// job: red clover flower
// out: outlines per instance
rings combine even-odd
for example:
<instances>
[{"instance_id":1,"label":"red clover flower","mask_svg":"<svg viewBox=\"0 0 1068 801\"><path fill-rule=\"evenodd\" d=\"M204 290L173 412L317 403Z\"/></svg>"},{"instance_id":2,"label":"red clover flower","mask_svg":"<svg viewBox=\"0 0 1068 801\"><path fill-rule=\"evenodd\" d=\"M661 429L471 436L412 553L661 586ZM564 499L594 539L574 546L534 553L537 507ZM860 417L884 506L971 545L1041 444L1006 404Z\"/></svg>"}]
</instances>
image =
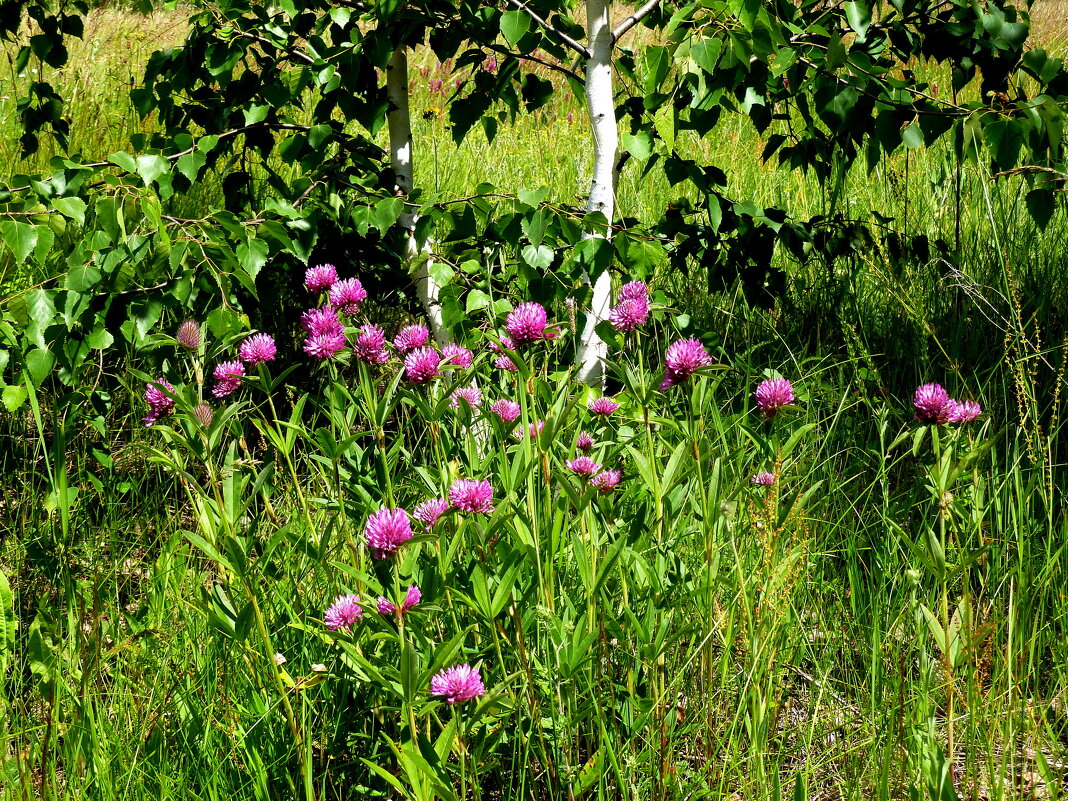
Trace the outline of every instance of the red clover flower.
<instances>
[{"instance_id":1,"label":"red clover flower","mask_svg":"<svg viewBox=\"0 0 1068 801\"><path fill-rule=\"evenodd\" d=\"M367 297L367 293L358 279L350 278L336 282L329 290L329 304L342 313L351 316L357 313L362 303Z\"/></svg>"},{"instance_id":2,"label":"red clover flower","mask_svg":"<svg viewBox=\"0 0 1068 801\"><path fill-rule=\"evenodd\" d=\"M447 500L443 498L432 498L417 505L412 513L412 517L424 524L427 530L431 529L448 508L449 504Z\"/></svg>"},{"instance_id":3,"label":"red clover flower","mask_svg":"<svg viewBox=\"0 0 1068 801\"><path fill-rule=\"evenodd\" d=\"M633 330L645 325L648 319L649 311L648 301L644 299L624 299L610 311L609 320L613 327L620 332L625 332Z\"/></svg>"},{"instance_id":4,"label":"red clover flower","mask_svg":"<svg viewBox=\"0 0 1068 801\"><path fill-rule=\"evenodd\" d=\"M301 325L310 336L315 336L327 334L343 334L344 328L335 310L330 305L308 310L301 315Z\"/></svg>"},{"instance_id":5,"label":"red clover flower","mask_svg":"<svg viewBox=\"0 0 1068 801\"><path fill-rule=\"evenodd\" d=\"M774 417L781 407L788 405L794 401L794 395L790 381L782 378L775 378L762 381L755 391L755 398L758 409L768 418Z\"/></svg>"},{"instance_id":6,"label":"red clover flower","mask_svg":"<svg viewBox=\"0 0 1068 801\"><path fill-rule=\"evenodd\" d=\"M325 264L311 267L306 270L304 284L307 290L314 293L318 292L329 291L338 280L336 268L333 264Z\"/></svg>"},{"instance_id":7,"label":"red clover flower","mask_svg":"<svg viewBox=\"0 0 1068 801\"><path fill-rule=\"evenodd\" d=\"M543 431L545 424L545 420L540 420L529 423L528 432L531 438L537 438ZM525 437L522 428L515 430L514 435L517 439L521 440Z\"/></svg>"},{"instance_id":8,"label":"red clover flower","mask_svg":"<svg viewBox=\"0 0 1068 801\"><path fill-rule=\"evenodd\" d=\"M401 608L402 613L407 612L415 606L419 604L421 600L421 589L416 585L410 585L407 590ZM383 615L391 615L396 613L396 606L384 596L379 596L377 600L377 611Z\"/></svg>"},{"instance_id":9,"label":"red clover flower","mask_svg":"<svg viewBox=\"0 0 1068 801\"><path fill-rule=\"evenodd\" d=\"M490 514L494 511L493 504L493 491L490 482L485 480L459 479L454 481L449 490L449 501L454 508L470 513Z\"/></svg>"},{"instance_id":10,"label":"red clover flower","mask_svg":"<svg viewBox=\"0 0 1068 801\"><path fill-rule=\"evenodd\" d=\"M515 421L520 416L521 412L520 404L514 401L505 399L500 399L493 403L489 411L499 416L502 421L508 423Z\"/></svg>"},{"instance_id":11,"label":"red clover flower","mask_svg":"<svg viewBox=\"0 0 1068 801\"><path fill-rule=\"evenodd\" d=\"M964 401L951 400L949 404L948 417L948 421L952 423L967 423L976 419L981 413L981 407L977 402L968 400Z\"/></svg>"},{"instance_id":12,"label":"red clover flower","mask_svg":"<svg viewBox=\"0 0 1068 801\"><path fill-rule=\"evenodd\" d=\"M245 366L239 361L229 361L218 365L212 372L216 382L212 392L215 398L227 397L240 387L241 379L245 374Z\"/></svg>"},{"instance_id":13,"label":"red clover flower","mask_svg":"<svg viewBox=\"0 0 1068 801\"><path fill-rule=\"evenodd\" d=\"M425 384L440 376L440 355L432 347L419 347L409 352L404 358L404 370L407 381L412 384Z\"/></svg>"},{"instance_id":14,"label":"red clover flower","mask_svg":"<svg viewBox=\"0 0 1068 801\"><path fill-rule=\"evenodd\" d=\"M475 386L457 388L451 395L450 407L457 409L461 409L461 401L466 402L473 411L481 404L483 395L481 391Z\"/></svg>"},{"instance_id":15,"label":"red clover flower","mask_svg":"<svg viewBox=\"0 0 1068 801\"><path fill-rule=\"evenodd\" d=\"M273 361L277 354L277 349L275 341L271 336L265 333L259 333L248 338L239 346L239 358L246 364L250 366Z\"/></svg>"},{"instance_id":16,"label":"red clover flower","mask_svg":"<svg viewBox=\"0 0 1068 801\"><path fill-rule=\"evenodd\" d=\"M371 555L377 559L384 559L393 555L401 544L413 537L411 526L407 511L402 508L393 510L389 509L382 509L370 515L365 528L365 534Z\"/></svg>"},{"instance_id":17,"label":"red clover flower","mask_svg":"<svg viewBox=\"0 0 1068 801\"><path fill-rule=\"evenodd\" d=\"M591 485L597 487L600 494L608 494L615 490L622 478L622 474L620 470L616 469L609 469L594 476L591 481Z\"/></svg>"},{"instance_id":18,"label":"red clover flower","mask_svg":"<svg viewBox=\"0 0 1068 801\"><path fill-rule=\"evenodd\" d=\"M473 668L466 664L461 664L443 670L431 678L430 689L432 695L443 698L451 705L485 695L486 691L478 668Z\"/></svg>"},{"instance_id":19,"label":"red clover flower","mask_svg":"<svg viewBox=\"0 0 1068 801\"><path fill-rule=\"evenodd\" d=\"M383 365L389 360L389 355L386 349L386 341L383 329L379 326L367 324L360 328L353 346L353 354L360 361L374 365Z\"/></svg>"},{"instance_id":20,"label":"red clover flower","mask_svg":"<svg viewBox=\"0 0 1068 801\"><path fill-rule=\"evenodd\" d=\"M525 344L547 338L545 331L547 324L547 313L543 305L533 302L525 302L518 305L513 311L508 314L505 327L509 335L517 345Z\"/></svg>"},{"instance_id":21,"label":"red clover flower","mask_svg":"<svg viewBox=\"0 0 1068 801\"><path fill-rule=\"evenodd\" d=\"M503 355L498 356L494 362L494 366L499 369L505 370L510 372L514 372L518 371L518 368L509 356L501 354Z\"/></svg>"},{"instance_id":22,"label":"red clover flower","mask_svg":"<svg viewBox=\"0 0 1068 801\"><path fill-rule=\"evenodd\" d=\"M928 383L917 388L914 395L915 419L920 422L930 424L942 424L950 422L949 418L951 398L943 387L936 383Z\"/></svg>"},{"instance_id":23,"label":"red clover flower","mask_svg":"<svg viewBox=\"0 0 1068 801\"><path fill-rule=\"evenodd\" d=\"M665 390L683 382L699 369L711 365L713 361L705 348L697 338L691 338L677 341L668 347L665 356L665 377L660 384L660 389Z\"/></svg>"},{"instance_id":24,"label":"red clover flower","mask_svg":"<svg viewBox=\"0 0 1068 801\"><path fill-rule=\"evenodd\" d=\"M142 421L146 427L151 427L161 416L173 413L175 406L175 399L153 384L146 384L146 388L144 398L149 407L149 414L144 417ZM165 388L167 392L173 394L177 391L170 383L163 378L159 378L156 383Z\"/></svg>"},{"instance_id":25,"label":"red clover flower","mask_svg":"<svg viewBox=\"0 0 1068 801\"><path fill-rule=\"evenodd\" d=\"M650 296L648 288L644 282L638 281L631 281L621 287L618 296L620 302L631 300L648 301Z\"/></svg>"},{"instance_id":26,"label":"red clover flower","mask_svg":"<svg viewBox=\"0 0 1068 801\"><path fill-rule=\"evenodd\" d=\"M399 331L393 343L395 348L403 352L410 351L425 346L429 340L429 330L423 324L417 324L408 326Z\"/></svg>"},{"instance_id":27,"label":"red clover flower","mask_svg":"<svg viewBox=\"0 0 1068 801\"><path fill-rule=\"evenodd\" d=\"M590 477L602 469L602 464L595 462L587 456L582 456L566 462L566 467L573 472L581 476Z\"/></svg>"},{"instance_id":28,"label":"red clover flower","mask_svg":"<svg viewBox=\"0 0 1068 801\"><path fill-rule=\"evenodd\" d=\"M471 351L464 347L454 344L447 344L441 348L442 365L448 364L461 369L466 369L472 366L473 356Z\"/></svg>"},{"instance_id":29,"label":"red clover flower","mask_svg":"<svg viewBox=\"0 0 1068 801\"><path fill-rule=\"evenodd\" d=\"M589 402L587 407L589 411L596 415L605 416L609 416L619 409L620 405L610 399L605 397L601 397Z\"/></svg>"},{"instance_id":30,"label":"red clover flower","mask_svg":"<svg viewBox=\"0 0 1068 801\"><path fill-rule=\"evenodd\" d=\"M332 605L324 612L324 621L327 628L331 630L342 630L349 631L355 623L363 619L363 610L356 595L349 594L337 596Z\"/></svg>"},{"instance_id":31,"label":"red clover flower","mask_svg":"<svg viewBox=\"0 0 1068 801\"><path fill-rule=\"evenodd\" d=\"M303 348L308 355L321 361L335 358L346 346L347 342L343 330L312 335L306 339Z\"/></svg>"},{"instance_id":32,"label":"red clover flower","mask_svg":"<svg viewBox=\"0 0 1068 801\"><path fill-rule=\"evenodd\" d=\"M981 406L975 401L958 401L950 397L945 389L937 383L922 384L916 391L913 402L916 420L922 423L940 425L947 423L961 424L973 421L981 414Z\"/></svg>"}]
</instances>

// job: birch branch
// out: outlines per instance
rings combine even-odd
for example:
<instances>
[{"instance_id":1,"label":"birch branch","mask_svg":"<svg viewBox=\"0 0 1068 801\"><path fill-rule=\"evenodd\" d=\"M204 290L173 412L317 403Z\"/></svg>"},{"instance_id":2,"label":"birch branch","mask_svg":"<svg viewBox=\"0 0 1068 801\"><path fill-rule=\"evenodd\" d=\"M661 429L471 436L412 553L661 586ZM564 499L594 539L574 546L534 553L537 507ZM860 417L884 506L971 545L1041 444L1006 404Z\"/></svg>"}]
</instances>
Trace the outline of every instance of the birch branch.
<instances>
[{"instance_id":1,"label":"birch branch","mask_svg":"<svg viewBox=\"0 0 1068 801\"><path fill-rule=\"evenodd\" d=\"M571 70L532 55L521 54L513 51L503 46L495 44L484 45L490 50L505 56L514 57L523 61L527 61L539 64L551 70L559 72L571 78L577 82L584 80L578 74Z\"/></svg>"},{"instance_id":2,"label":"birch branch","mask_svg":"<svg viewBox=\"0 0 1068 801\"><path fill-rule=\"evenodd\" d=\"M644 5L634 11L634 13L622 21L618 27L612 32L613 40L617 41L626 33L660 5L660 0L649 0Z\"/></svg>"},{"instance_id":3,"label":"birch branch","mask_svg":"<svg viewBox=\"0 0 1068 801\"><path fill-rule=\"evenodd\" d=\"M532 20L578 53L584 58L589 59L591 56L590 50L582 44L555 28L550 24L528 8L519 0L508 0L509 4L518 10L525 12Z\"/></svg>"}]
</instances>

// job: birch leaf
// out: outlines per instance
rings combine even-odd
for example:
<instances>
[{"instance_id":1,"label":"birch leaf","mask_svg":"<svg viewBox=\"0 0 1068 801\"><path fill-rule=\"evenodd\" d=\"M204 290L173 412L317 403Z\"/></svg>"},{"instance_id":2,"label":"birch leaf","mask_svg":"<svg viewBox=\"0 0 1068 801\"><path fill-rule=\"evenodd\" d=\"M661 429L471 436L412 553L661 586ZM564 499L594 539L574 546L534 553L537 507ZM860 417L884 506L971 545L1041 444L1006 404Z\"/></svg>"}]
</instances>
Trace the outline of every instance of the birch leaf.
<instances>
[{"instance_id":1,"label":"birch leaf","mask_svg":"<svg viewBox=\"0 0 1068 801\"><path fill-rule=\"evenodd\" d=\"M529 31L530 19L526 13L519 11L508 11L502 14L501 21L501 32L504 37L511 45L516 46L522 37Z\"/></svg>"}]
</instances>

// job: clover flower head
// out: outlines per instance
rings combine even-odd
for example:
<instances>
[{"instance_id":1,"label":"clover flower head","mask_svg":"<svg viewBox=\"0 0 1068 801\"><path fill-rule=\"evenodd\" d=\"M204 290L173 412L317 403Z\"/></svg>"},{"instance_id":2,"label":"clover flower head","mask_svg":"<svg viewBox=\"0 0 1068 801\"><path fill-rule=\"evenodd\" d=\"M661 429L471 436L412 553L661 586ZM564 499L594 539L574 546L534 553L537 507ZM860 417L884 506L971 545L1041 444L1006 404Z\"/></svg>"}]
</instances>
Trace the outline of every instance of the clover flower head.
<instances>
[{"instance_id":1,"label":"clover flower head","mask_svg":"<svg viewBox=\"0 0 1068 801\"><path fill-rule=\"evenodd\" d=\"M355 278L350 278L335 282L329 291L329 304L341 313L351 316L357 313L362 303L367 297L367 293L359 280Z\"/></svg>"},{"instance_id":2,"label":"clover flower head","mask_svg":"<svg viewBox=\"0 0 1068 801\"><path fill-rule=\"evenodd\" d=\"M426 326L419 324L414 324L406 327L400 330L394 340L394 347L402 352L410 351L425 346L429 340L429 331Z\"/></svg>"},{"instance_id":3,"label":"clover flower head","mask_svg":"<svg viewBox=\"0 0 1068 801\"><path fill-rule=\"evenodd\" d=\"M916 420L922 423L933 424L943 424L949 421L951 399L945 389L937 383L929 383L919 386L915 392L913 403Z\"/></svg>"},{"instance_id":4,"label":"clover flower head","mask_svg":"<svg viewBox=\"0 0 1068 801\"><path fill-rule=\"evenodd\" d=\"M337 596L334 601L324 614L324 623L329 630L349 630L359 621L363 619L363 610L356 595L348 594Z\"/></svg>"},{"instance_id":5,"label":"clover flower head","mask_svg":"<svg viewBox=\"0 0 1068 801\"><path fill-rule=\"evenodd\" d=\"M146 427L151 427L164 415L173 413L175 406L175 399L154 384L146 384L146 388L144 398L149 407L149 412L142 421ZM172 394L176 392L174 386L164 379L160 377L156 383L163 387L168 392Z\"/></svg>"},{"instance_id":6,"label":"clover flower head","mask_svg":"<svg viewBox=\"0 0 1068 801\"><path fill-rule=\"evenodd\" d=\"M415 519L423 523L427 530L431 529L448 508L449 504L447 500L443 498L435 498L422 502L416 506L412 514Z\"/></svg>"},{"instance_id":7,"label":"clover flower head","mask_svg":"<svg viewBox=\"0 0 1068 801\"><path fill-rule=\"evenodd\" d=\"M483 393L475 386L457 388L451 395L450 407L457 409L461 409L461 402L466 402L472 410L476 409L482 401Z\"/></svg>"},{"instance_id":8,"label":"clover flower head","mask_svg":"<svg viewBox=\"0 0 1068 801\"><path fill-rule=\"evenodd\" d=\"M478 668L473 668L467 664L461 664L443 670L431 678L430 689L432 695L443 698L451 705L460 702L464 702L485 695L486 690Z\"/></svg>"},{"instance_id":9,"label":"clover flower head","mask_svg":"<svg viewBox=\"0 0 1068 801\"><path fill-rule=\"evenodd\" d=\"M788 405L794 401L794 395L791 383L787 379L779 378L763 380L758 386L755 392L756 403L759 410L768 418L773 417L781 407Z\"/></svg>"},{"instance_id":10,"label":"clover flower head","mask_svg":"<svg viewBox=\"0 0 1068 801\"><path fill-rule=\"evenodd\" d=\"M368 364L377 365L385 364L389 359L389 355L386 349L386 340L384 331L380 326L367 324L361 327L358 332L352 349L355 358Z\"/></svg>"},{"instance_id":11,"label":"clover flower head","mask_svg":"<svg viewBox=\"0 0 1068 801\"><path fill-rule=\"evenodd\" d=\"M532 438L536 438L543 432L545 425L545 420L539 420L530 423L526 433ZM524 437L524 432L521 427L514 432L515 437L521 441Z\"/></svg>"},{"instance_id":12,"label":"clover flower head","mask_svg":"<svg viewBox=\"0 0 1068 801\"><path fill-rule=\"evenodd\" d=\"M601 416L609 416L619 409L620 405L608 398L604 397L600 397L589 402L587 408L592 413Z\"/></svg>"},{"instance_id":13,"label":"clover flower head","mask_svg":"<svg viewBox=\"0 0 1068 801\"><path fill-rule=\"evenodd\" d=\"M277 356L277 349L275 339L266 333L258 333L246 339L239 347L239 356L242 362L250 366L271 361Z\"/></svg>"},{"instance_id":14,"label":"clover flower head","mask_svg":"<svg viewBox=\"0 0 1068 801\"><path fill-rule=\"evenodd\" d=\"M502 349L515 350L516 344L511 337L505 336L501 336L499 345L497 342L490 341L489 346L490 350L497 353L503 353Z\"/></svg>"},{"instance_id":15,"label":"clover flower head","mask_svg":"<svg viewBox=\"0 0 1068 801\"><path fill-rule=\"evenodd\" d=\"M334 358L345 348L347 343L344 332L343 331L330 332L310 335L304 342L303 350L310 356L322 361Z\"/></svg>"},{"instance_id":16,"label":"clover flower head","mask_svg":"<svg viewBox=\"0 0 1068 801\"><path fill-rule=\"evenodd\" d=\"M597 487L600 494L608 494L615 490L622 478L622 472L617 469L609 469L594 476L591 480L591 485Z\"/></svg>"},{"instance_id":17,"label":"clover flower head","mask_svg":"<svg viewBox=\"0 0 1068 801\"><path fill-rule=\"evenodd\" d=\"M518 371L518 368L509 356L502 354L495 359L494 364L496 368L512 372Z\"/></svg>"},{"instance_id":18,"label":"clover flower head","mask_svg":"<svg viewBox=\"0 0 1068 801\"><path fill-rule=\"evenodd\" d=\"M401 544L413 537L410 521L407 511L402 509L382 509L371 514L366 524L365 535L371 555L377 559L384 559L393 555Z\"/></svg>"},{"instance_id":19,"label":"clover flower head","mask_svg":"<svg viewBox=\"0 0 1068 801\"><path fill-rule=\"evenodd\" d=\"M493 488L488 480L459 479L454 481L449 490L449 501L453 507L465 512L472 513L489 514L493 512Z\"/></svg>"},{"instance_id":20,"label":"clover flower head","mask_svg":"<svg viewBox=\"0 0 1068 801\"><path fill-rule=\"evenodd\" d=\"M430 347L420 347L408 352L404 359L404 365L405 377L410 384L425 384L440 376L440 356L437 351Z\"/></svg>"},{"instance_id":21,"label":"clover flower head","mask_svg":"<svg viewBox=\"0 0 1068 801\"><path fill-rule=\"evenodd\" d=\"M305 273L304 285L307 290L314 293L329 291L334 284L338 282L338 276L336 268L333 264L322 264L324 265L315 266L308 268Z\"/></svg>"},{"instance_id":22,"label":"clover flower head","mask_svg":"<svg viewBox=\"0 0 1068 801\"><path fill-rule=\"evenodd\" d=\"M586 477L590 477L597 473L602 469L602 464L594 462L589 456L582 456L565 463L567 468L578 475Z\"/></svg>"},{"instance_id":23,"label":"clover flower head","mask_svg":"<svg viewBox=\"0 0 1068 801\"><path fill-rule=\"evenodd\" d=\"M204 428L208 428L210 426L213 419L213 412L210 406L206 402L202 401L194 408L194 415Z\"/></svg>"},{"instance_id":24,"label":"clover flower head","mask_svg":"<svg viewBox=\"0 0 1068 801\"><path fill-rule=\"evenodd\" d=\"M963 401L950 400L947 414L948 418L948 422L961 424L970 422L976 419L981 413L981 407L977 402L969 400Z\"/></svg>"},{"instance_id":25,"label":"clover flower head","mask_svg":"<svg viewBox=\"0 0 1068 801\"><path fill-rule=\"evenodd\" d=\"M185 320L179 326L176 332L175 337L179 344L188 349L195 350L199 347L201 340L201 329L199 324L192 320Z\"/></svg>"},{"instance_id":26,"label":"clover flower head","mask_svg":"<svg viewBox=\"0 0 1068 801\"><path fill-rule=\"evenodd\" d=\"M339 333L343 334L344 328L334 308L328 305L305 311L301 317L302 328L311 336Z\"/></svg>"},{"instance_id":27,"label":"clover flower head","mask_svg":"<svg viewBox=\"0 0 1068 801\"><path fill-rule=\"evenodd\" d=\"M421 589L416 585L410 585L407 590L401 608L402 613L408 611L421 602ZM377 600L377 611L383 615L391 615L396 613L396 607L393 603L383 596L379 596Z\"/></svg>"},{"instance_id":28,"label":"clover flower head","mask_svg":"<svg viewBox=\"0 0 1068 801\"><path fill-rule=\"evenodd\" d=\"M665 376L660 385L660 389L664 390L684 382L699 369L712 364L712 359L703 345L697 338L691 338L677 341L668 347L665 356Z\"/></svg>"},{"instance_id":29,"label":"clover flower head","mask_svg":"<svg viewBox=\"0 0 1068 801\"><path fill-rule=\"evenodd\" d=\"M245 368L241 361L227 361L216 366L213 372L213 376L216 382L212 391L214 397L219 398L227 397L240 387L241 380L245 375Z\"/></svg>"},{"instance_id":30,"label":"clover flower head","mask_svg":"<svg viewBox=\"0 0 1068 801\"><path fill-rule=\"evenodd\" d=\"M514 421L520 416L521 412L520 404L514 401L506 399L501 399L494 402L490 408L490 411L495 414L504 422L509 423Z\"/></svg>"},{"instance_id":31,"label":"clover flower head","mask_svg":"<svg viewBox=\"0 0 1068 801\"><path fill-rule=\"evenodd\" d=\"M533 342L546 338L545 330L547 325L547 313L543 305L533 302L525 302L520 304L507 316L505 328L509 335L517 345Z\"/></svg>"},{"instance_id":32,"label":"clover flower head","mask_svg":"<svg viewBox=\"0 0 1068 801\"><path fill-rule=\"evenodd\" d=\"M594 448L595 443L591 435L586 432L580 432L576 441L576 448L582 452L587 453Z\"/></svg>"},{"instance_id":33,"label":"clover flower head","mask_svg":"<svg viewBox=\"0 0 1068 801\"><path fill-rule=\"evenodd\" d=\"M645 325L648 319L649 311L648 301L644 299L630 298L623 300L609 312L609 321L618 332L625 332L633 330Z\"/></svg>"},{"instance_id":34,"label":"clover flower head","mask_svg":"<svg viewBox=\"0 0 1068 801\"><path fill-rule=\"evenodd\" d=\"M751 477L750 482L756 485L768 487L773 486L776 482L776 478L774 474L770 472L761 472Z\"/></svg>"},{"instance_id":35,"label":"clover flower head","mask_svg":"<svg viewBox=\"0 0 1068 801\"><path fill-rule=\"evenodd\" d=\"M441 348L442 365L448 364L461 369L466 369L472 366L473 356L472 352L466 348L455 344L447 344Z\"/></svg>"},{"instance_id":36,"label":"clover flower head","mask_svg":"<svg viewBox=\"0 0 1068 801\"><path fill-rule=\"evenodd\" d=\"M648 301L650 296L649 290L646 284L641 281L632 281L623 285L619 291L618 298L621 303L628 300Z\"/></svg>"}]
</instances>

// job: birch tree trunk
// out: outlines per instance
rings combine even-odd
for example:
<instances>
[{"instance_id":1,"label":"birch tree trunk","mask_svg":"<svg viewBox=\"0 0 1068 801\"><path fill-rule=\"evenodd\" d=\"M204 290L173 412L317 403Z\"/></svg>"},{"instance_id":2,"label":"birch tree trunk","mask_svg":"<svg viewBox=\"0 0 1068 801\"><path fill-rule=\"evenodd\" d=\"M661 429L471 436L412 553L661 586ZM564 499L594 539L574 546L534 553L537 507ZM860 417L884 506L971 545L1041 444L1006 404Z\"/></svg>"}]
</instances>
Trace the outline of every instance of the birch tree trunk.
<instances>
[{"instance_id":1,"label":"birch tree trunk","mask_svg":"<svg viewBox=\"0 0 1068 801\"><path fill-rule=\"evenodd\" d=\"M615 38L610 25L610 0L586 0L588 41L590 54L587 60L585 90L594 143L594 163L587 207L588 212L601 211L611 225L614 216L615 168L619 137L615 113L612 69ZM596 333L596 325L608 318L611 301L611 274L606 268L601 274L593 277L593 294L584 329L580 339L577 358L579 364L578 379L589 385L604 385L604 361L607 356L607 346ZM606 235L611 236L610 227Z\"/></svg>"},{"instance_id":2,"label":"birch tree trunk","mask_svg":"<svg viewBox=\"0 0 1068 801\"><path fill-rule=\"evenodd\" d=\"M396 178L395 193L406 198L413 189L413 157L412 136L408 89L409 85L407 47L400 45L394 51L387 68L386 82L389 107L387 114L391 161ZM406 208L398 220L408 233L405 251L405 261L409 266L418 259L419 263L414 279L417 295L426 314L433 337L439 346L450 343L453 339L444 326L439 296L440 287L429 272L432 261L428 252L421 252L415 234L416 215Z\"/></svg>"}]
</instances>

